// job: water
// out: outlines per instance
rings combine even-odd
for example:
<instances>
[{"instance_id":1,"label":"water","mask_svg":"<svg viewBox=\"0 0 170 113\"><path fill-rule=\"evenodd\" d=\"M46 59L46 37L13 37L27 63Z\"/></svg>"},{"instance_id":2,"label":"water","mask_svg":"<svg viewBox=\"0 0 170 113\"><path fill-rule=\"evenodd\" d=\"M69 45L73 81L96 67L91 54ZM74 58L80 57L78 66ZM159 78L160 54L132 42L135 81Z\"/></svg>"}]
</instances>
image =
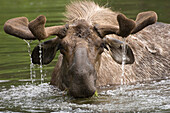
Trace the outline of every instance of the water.
<instances>
[{"instance_id":1,"label":"water","mask_svg":"<svg viewBox=\"0 0 170 113\"><path fill-rule=\"evenodd\" d=\"M26 0L28 1L20 0L15 0L15 2L8 0L1 0L0 7L0 112L168 112L170 111L170 79L154 81L147 82L128 85L124 84L123 87L118 85L118 86L103 87L98 90L99 97L93 97L89 99L75 99L68 97L65 93L54 87L49 85L49 82L55 65L57 60L57 54L55 59L47 66L43 66L42 70L44 78L42 83L41 71L39 65L34 65L31 72L31 64L30 53L28 52L29 48L24 41L15 37L8 35L3 32L3 25L6 20L12 18L22 16L26 16L30 20L35 19L38 15L42 14L47 17L47 22L46 26L60 25L65 23L62 20L64 19L63 12L65 11L64 6L70 2L69 0ZM153 10L157 12L159 17L159 21L170 23L169 7L170 1L168 0L164 0L164 3L160 0L144 0L140 1L134 0L95 0L99 3L104 5L108 2L108 6L125 14L129 17L135 19L138 12L149 10ZM32 51L35 46L39 44L39 41L32 41L30 44L30 51ZM35 71L36 76L33 75ZM31 79L31 75L32 73L32 81Z\"/></svg>"},{"instance_id":2,"label":"water","mask_svg":"<svg viewBox=\"0 0 170 113\"><path fill-rule=\"evenodd\" d=\"M36 76L35 70L34 69L34 65L32 61L31 52L31 46L30 45L31 41L23 40L27 43L28 47L28 52L30 59L30 78L33 84L34 80L33 78L37 77Z\"/></svg>"},{"instance_id":3,"label":"water","mask_svg":"<svg viewBox=\"0 0 170 113\"><path fill-rule=\"evenodd\" d=\"M126 38L123 38L123 45L122 49L123 47L122 52L122 68L121 81L121 85L127 84L124 82L124 77L125 69L124 69L126 61Z\"/></svg>"},{"instance_id":4,"label":"water","mask_svg":"<svg viewBox=\"0 0 170 113\"><path fill-rule=\"evenodd\" d=\"M170 89L169 86L170 80L162 80L160 81L153 81L149 83L139 83L135 85L125 85L127 86L122 88L123 92L119 90L120 86L117 86L111 87L107 90L99 90L99 96L98 98L94 97L87 99L78 99L76 100L69 97L65 95L65 93L56 88L51 86L47 83L37 84L28 84L16 86L11 86L7 91L4 87L0 93L0 109L3 111L16 111L20 112L24 111L24 112L28 111L35 112L54 112L52 111L59 112L114 112L130 112L134 111L135 112L139 111L146 112L154 112L159 111L164 112L168 112L170 108L169 93Z\"/></svg>"},{"instance_id":5,"label":"water","mask_svg":"<svg viewBox=\"0 0 170 113\"><path fill-rule=\"evenodd\" d=\"M39 41L39 53L40 63L39 67L40 65L39 69L40 67L41 80L41 84L44 80L43 71L42 58L42 52L41 47L42 49L41 45L41 41Z\"/></svg>"},{"instance_id":6,"label":"water","mask_svg":"<svg viewBox=\"0 0 170 113\"><path fill-rule=\"evenodd\" d=\"M123 94L124 93L123 90L123 88L126 83L124 79L126 79L124 77L125 71L126 57L126 38L123 38L123 42L122 53L122 68L121 81L121 85L120 90ZM123 97L122 99L124 99Z\"/></svg>"}]
</instances>

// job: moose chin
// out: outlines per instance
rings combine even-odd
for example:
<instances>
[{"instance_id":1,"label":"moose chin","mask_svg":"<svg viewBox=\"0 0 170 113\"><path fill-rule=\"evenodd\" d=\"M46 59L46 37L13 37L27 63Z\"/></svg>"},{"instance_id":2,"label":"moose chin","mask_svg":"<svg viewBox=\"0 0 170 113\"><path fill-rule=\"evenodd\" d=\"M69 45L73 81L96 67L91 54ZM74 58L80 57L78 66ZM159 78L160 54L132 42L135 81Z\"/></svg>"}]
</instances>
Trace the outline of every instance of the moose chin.
<instances>
[{"instance_id":1,"label":"moose chin","mask_svg":"<svg viewBox=\"0 0 170 113\"><path fill-rule=\"evenodd\" d=\"M41 44L42 56L42 64L49 64L54 58L58 50L60 53L57 63L53 72L50 84L56 86L62 90L67 89L70 95L76 98L81 98L92 97L98 86L104 86L110 84L120 84L121 80L122 49L123 45L122 39L126 37L126 46L125 75L123 79L125 83L132 83L137 81L141 81L166 77L170 75L170 39L169 41L170 35L169 31L170 27L170 24L158 23L157 20L157 14L153 11L142 12L137 15L136 20L129 19L123 13L113 12L110 8L102 7L91 1L78 1L66 6L66 15L67 20L65 25L57 26L45 27L46 17L42 15L39 16L35 19L29 22L26 17L19 17L8 20L4 26L4 31L9 34L26 40L43 40L54 34L56 38L46 41ZM34 64L40 64L39 53L39 46L36 46L32 52L31 56Z\"/></svg>"}]
</instances>

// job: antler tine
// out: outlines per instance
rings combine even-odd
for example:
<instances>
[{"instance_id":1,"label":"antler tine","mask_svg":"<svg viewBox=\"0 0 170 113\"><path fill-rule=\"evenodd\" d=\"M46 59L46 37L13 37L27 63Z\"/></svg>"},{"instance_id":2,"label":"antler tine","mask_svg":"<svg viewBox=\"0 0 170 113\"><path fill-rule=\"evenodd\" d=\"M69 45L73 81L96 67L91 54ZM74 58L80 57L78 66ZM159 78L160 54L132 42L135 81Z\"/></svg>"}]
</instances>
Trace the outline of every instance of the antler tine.
<instances>
[{"instance_id":1,"label":"antler tine","mask_svg":"<svg viewBox=\"0 0 170 113\"><path fill-rule=\"evenodd\" d=\"M101 38L102 38L106 35L111 34L115 34L124 38L128 36L129 34L130 36L131 31L135 28L135 24L136 25L134 20L130 19L128 19L125 15L121 14L118 14L117 19L119 26L113 25L100 25L102 26L98 25L95 25L95 28Z\"/></svg>"},{"instance_id":2,"label":"antler tine","mask_svg":"<svg viewBox=\"0 0 170 113\"><path fill-rule=\"evenodd\" d=\"M8 34L18 37L22 39L31 40L36 40L36 38L31 32L28 28L28 24L29 22L27 18L25 17L16 17L18 18L14 18L9 20L5 22L4 27L4 31Z\"/></svg>"},{"instance_id":3,"label":"antler tine","mask_svg":"<svg viewBox=\"0 0 170 113\"><path fill-rule=\"evenodd\" d=\"M119 32L116 34L124 38L125 37L129 36L131 32L135 27L136 25L134 20L128 18L124 15L123 14L119 14L117 17L117 18L119 25Z\"/></svg>"},{"instance_id":4,"label":"antler tine","mask_svg":"<svg viewBox=\"0 0 170 113\"><path fill-rule=\"evenodd\" d=\"M28 26L33 35L36 37L40 40L46 39L47 38L51 35L56 35L60 37L61 38L65 37L67 29L68 29L68 25L60 26L54 26L45 28L46 18L45 16L41 15L39 16L35 19L30 22Z\"/></svg>"},{"instance_id":5,"label":"antler tine","mask_svg":"<svg viewBox=\"0 0 170 113\"><path fill-rule=\"evenodd\" d=\"M136 25L136 27L132 30L131 34L134 34L145 28L147 26L153 24L157 21L157 14L153 11L148 11L146 12L142 12L138 14L136 20L135 19Z\"/></svg>"},{"instance_id":6,"label":"antler tine","mask_svg":"<svg viewBox=\"0 0 170 113\"><path fill-rule=\"evenodd\" d=\"M46 17L42 15L39 16L35 19L30 22L28 26L28 27L34 36L38 38L40 40L45 39L47 36L47 34L45 30Z\"/></svg>"}]
</instances>

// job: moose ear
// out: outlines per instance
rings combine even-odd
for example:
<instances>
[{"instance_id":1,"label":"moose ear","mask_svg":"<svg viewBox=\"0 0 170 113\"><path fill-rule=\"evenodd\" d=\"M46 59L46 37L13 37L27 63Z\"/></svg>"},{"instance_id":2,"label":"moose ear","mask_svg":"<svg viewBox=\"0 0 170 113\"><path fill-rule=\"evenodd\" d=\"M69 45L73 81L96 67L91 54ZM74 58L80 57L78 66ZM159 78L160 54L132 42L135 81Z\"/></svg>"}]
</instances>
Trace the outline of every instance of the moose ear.
<instances>
[{"instance_id":1,"label":"moose ear","mask_svg":"<svg viewBox=\"0 0 170 113\"><path fill-rule=\"evenodd\" d=\"M110 52L111 56L117 63L122 64L122 54L123 56L122 52L123 46L123 42L113 38L106 36L104 39L105 42ZM135 60L133 52L130 47L131 46L126 45L126 57L125 64L133 64Z\"/></svg>"},{"instance_id":2,"label":"moose ear","mask_svg":"<svg viewBox=\"0 0 170 113\"><path fill-rule=\"evenodd\" d=\"M41 44L41 49L42 53L41 56L42 60L42 64L49 64L54 58L59 47L60 41L62 39L58 38L53 38L53 39L46 41ZM40 49L40 46L39 45L35 47L33 51L31 56L32 58L32 62L35 64L40 64L40 51L39 53Z\"/></svg>"}]
</instances>

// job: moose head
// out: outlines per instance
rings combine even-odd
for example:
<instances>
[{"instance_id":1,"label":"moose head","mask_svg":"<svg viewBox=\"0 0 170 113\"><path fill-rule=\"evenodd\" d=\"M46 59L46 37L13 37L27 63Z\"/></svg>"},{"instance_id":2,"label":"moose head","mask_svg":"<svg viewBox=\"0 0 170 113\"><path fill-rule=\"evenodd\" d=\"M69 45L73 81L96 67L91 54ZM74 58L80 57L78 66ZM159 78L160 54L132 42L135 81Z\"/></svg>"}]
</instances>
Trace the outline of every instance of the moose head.
<instances>
[{"instance_id":1,"label":"moose head","mask_svg":"<svg viewBox=\"0 0 170 113\"><path fill-rule=\"evenodd\" d=\"M105 49L109 51L111 56L117 63L122 64L122 48L123 42L105 35L114 34L125 38L131 34L135 34L147 26L156 22L157 21L157 17L156 13L152 11L143 12L138 14L136 20L128 19L125 15L121 14L117 15L118 26L114 25L100 25L99 23L94 25L90 25L86 20L82 19L77 19L65 25L59 26L45 27L46 17L42 15L37 17L36 19L29 22L26 17L20 17L11 19L6 22L4 26L4 31L9 34L18 37L22 39L31 40L43 40L47 38L52 35L56 35L57 37L42 43L41 45L42 55L42 64L49 64L53 60L55 56L58 49L63 56L62 67L65 70L61 73L62 77L63 87L68 89L70 94L75 97L89 97L93 95L96 90L96 86L97 72L99 70L100 64L101 55ZM132 64L135 60L133 53L129 45L126 45L127 52L126 57L126 64ZM39 46L36 46L32 53L33 64L40 64L39 53Z\"/></svg>"}]
</instances>

